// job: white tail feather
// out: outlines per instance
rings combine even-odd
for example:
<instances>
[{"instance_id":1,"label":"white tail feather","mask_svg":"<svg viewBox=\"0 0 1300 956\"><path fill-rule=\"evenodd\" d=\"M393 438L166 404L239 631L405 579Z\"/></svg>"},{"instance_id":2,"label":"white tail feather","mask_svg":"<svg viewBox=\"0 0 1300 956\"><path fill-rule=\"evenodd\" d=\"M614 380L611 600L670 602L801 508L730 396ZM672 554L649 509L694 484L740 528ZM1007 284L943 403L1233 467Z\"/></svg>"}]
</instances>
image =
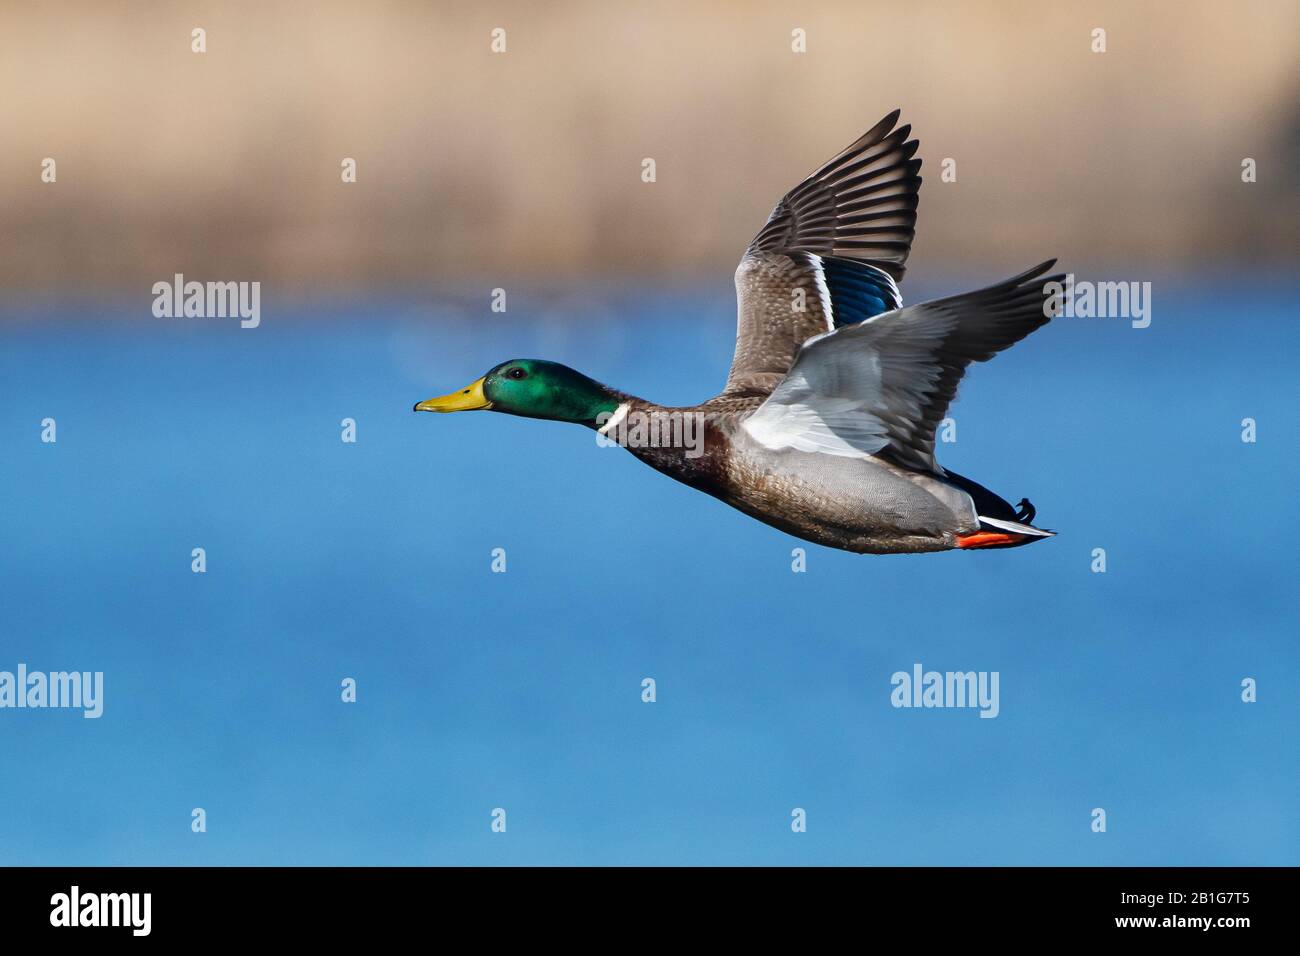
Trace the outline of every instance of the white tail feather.
<instances>
[{"instance_id":1,"label":"white tail feather","mask_svg":"<svg viewBox=\"0 0 1300 956\"><path fill-rule=\"evenodd\" d=\"M1048 531L1016 522L989 518L979 514L978 519L981 523L997 530L1036 537L1047 537L1054 536L1055 532Z\"/></svg>"}]
</instances>

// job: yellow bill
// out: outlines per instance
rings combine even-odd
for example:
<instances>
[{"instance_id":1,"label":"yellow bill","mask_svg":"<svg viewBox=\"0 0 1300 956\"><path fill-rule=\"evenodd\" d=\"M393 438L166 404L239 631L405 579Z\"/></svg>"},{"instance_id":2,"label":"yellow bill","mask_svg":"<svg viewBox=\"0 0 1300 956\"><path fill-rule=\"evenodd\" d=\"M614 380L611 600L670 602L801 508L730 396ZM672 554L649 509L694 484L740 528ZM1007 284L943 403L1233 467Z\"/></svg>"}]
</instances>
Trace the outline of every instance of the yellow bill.
<instances>
[{"instance_id":1,"label":"yellow bill","mask_svg":"<svg viewBox=\"0 0 1300 956\"><path fill-rule=\"evenodd\" d=\"M484 379L480 378L461 390L444 396L428 399L415 405L413 410L444 413L460 411L490 409L492 405L483 392Z\"/></svg>"}]
</instances>

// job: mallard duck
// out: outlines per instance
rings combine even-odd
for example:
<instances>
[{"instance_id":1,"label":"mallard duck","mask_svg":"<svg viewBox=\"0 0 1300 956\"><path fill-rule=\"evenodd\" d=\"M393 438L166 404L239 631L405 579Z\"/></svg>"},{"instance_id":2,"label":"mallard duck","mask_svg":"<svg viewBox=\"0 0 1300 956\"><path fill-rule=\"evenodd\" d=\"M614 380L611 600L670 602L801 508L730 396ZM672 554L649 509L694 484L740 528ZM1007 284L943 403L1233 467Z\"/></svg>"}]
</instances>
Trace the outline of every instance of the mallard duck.
<instances>
[{"instance_id":1,"label":"mallard duck","mask_svg":"<svg viewBox=\"0 0 1300 956\"><path fill-rule=\"evenodd\" d=\"M563 365L538 359L507 360L459 391L415 404L415 411L450 412L481 410L580 424L621 445L653 468L798 538L851 552L880 554L1015 547L1054 535L1033 526L1034 508L1025 498L1017 509L988 489L938 465L934 437L969 363L986 361L1049 321L1060 301L1047 291L1064 277L1046 275L1055 259L980 291L904 307L898 289L914 234L922 162L914 157L919 145L895 110L784 196L745 252L734 277L738 301L737 343L729 375L722 393L696 406L670 409L611 388Z\"/></svg>"}]
</instances>

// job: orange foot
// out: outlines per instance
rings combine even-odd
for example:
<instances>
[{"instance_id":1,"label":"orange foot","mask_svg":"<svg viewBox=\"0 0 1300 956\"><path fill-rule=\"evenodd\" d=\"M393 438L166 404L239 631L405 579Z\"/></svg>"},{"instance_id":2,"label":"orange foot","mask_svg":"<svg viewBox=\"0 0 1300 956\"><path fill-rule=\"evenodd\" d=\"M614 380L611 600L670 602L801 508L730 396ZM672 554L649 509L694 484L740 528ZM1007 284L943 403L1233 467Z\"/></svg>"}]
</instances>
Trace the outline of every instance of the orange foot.
<instances>
[{"instance_id":1,"label":"orange foot","mask_svg":"<svg viewBox=\"0 0 1300 956\"><path fill-rule=\"evenodd\" d=\"M959 549L972 549L1016 544L1024 541L1025 536L994 532L976 532L958 537L956 544Z\"/></svg>"}]
</instances>

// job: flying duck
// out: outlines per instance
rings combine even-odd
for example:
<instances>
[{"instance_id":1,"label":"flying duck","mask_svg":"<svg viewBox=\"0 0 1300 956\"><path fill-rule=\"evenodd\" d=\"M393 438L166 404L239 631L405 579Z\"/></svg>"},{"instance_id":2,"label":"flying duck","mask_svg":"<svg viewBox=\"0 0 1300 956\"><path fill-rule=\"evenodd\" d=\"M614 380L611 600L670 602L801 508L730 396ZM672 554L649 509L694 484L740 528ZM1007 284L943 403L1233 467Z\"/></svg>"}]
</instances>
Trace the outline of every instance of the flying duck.
<instances>
[{"instance_id":1,"label":"flying duck","mask_svg":"<svg viewBox=\"0 0 1300 956\"><path fill-rule=\"evenodd\" d=\"M417 403L415 411L448 412L483 410L584 425L669 476L795 537L851 552L880 554L1016 547L1054 535L1031 524L1036 510L1023 498L1018 509L977 483L941 467L935 457L935 435L969 363L986 361L1049 321L1060 307L1060 294L1049 295L1054 259L982 290L904 307L898 289L913 238L921 179L910 124L895 128L900 111L894 111L784 196L746 250L734 277L738 302L737 341L727 384L719 395L693 407L669 408L617 391L559 363L533 359L507 360L458 392Z\"/></svg>"}]
</instances>

